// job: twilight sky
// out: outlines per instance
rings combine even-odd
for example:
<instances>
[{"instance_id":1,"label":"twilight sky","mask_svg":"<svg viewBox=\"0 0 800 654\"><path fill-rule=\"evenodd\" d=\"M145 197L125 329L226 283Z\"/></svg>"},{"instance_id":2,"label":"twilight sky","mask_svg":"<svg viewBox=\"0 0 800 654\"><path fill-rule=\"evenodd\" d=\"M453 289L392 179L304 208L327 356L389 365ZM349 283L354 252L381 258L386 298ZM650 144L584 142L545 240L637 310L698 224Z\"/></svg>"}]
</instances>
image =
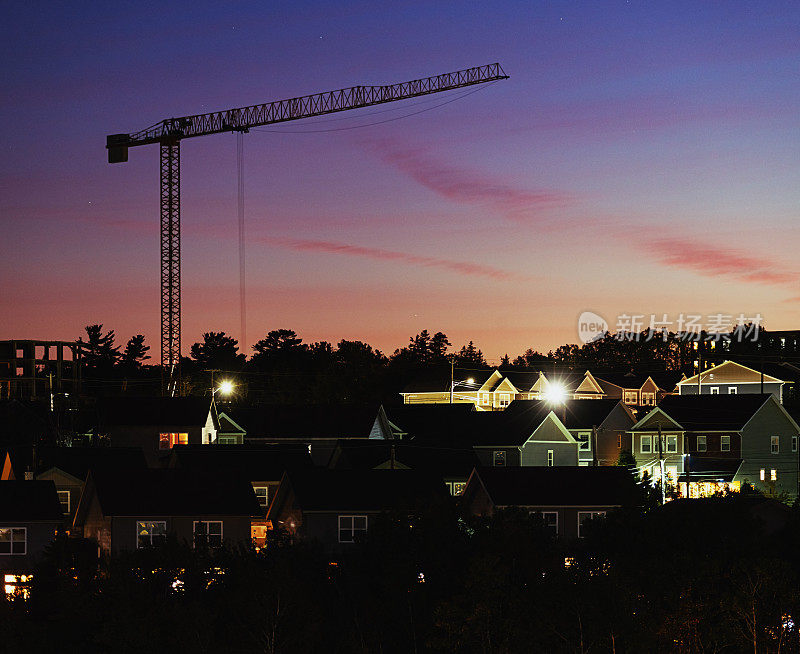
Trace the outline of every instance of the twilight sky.
<instances>
[{"instance_id":1,"label":"twilight sky","mask_svg":"<svg viewBox=\"0 0 800 654\"><path fill-rule=\"evenodd\" d=\"M128 164L106 164L105 134L137 131L167 117L217 110L355 85L390 83L499 61L511 78L499 83L254 131L245 136L248 346L273 328L294 328L305 341L359 339L390 352L423 329L444 331L457 347L472 338L490 359L577 341L577 315L586 310L598 312L614 327L619 315L762 314L769 329L797 328L800 317L800 226L800 3L787 2L453 2L194 2L188 3L12 3L0 28L2 152L0 171L0 338L76 339L90 322L115 329L120 341L142 332L159 358L158 147L132 148ZM204 330L224 330L239 338L236 136L227 133L182 142L183 354Z\"/></svg>"}]
</instances>

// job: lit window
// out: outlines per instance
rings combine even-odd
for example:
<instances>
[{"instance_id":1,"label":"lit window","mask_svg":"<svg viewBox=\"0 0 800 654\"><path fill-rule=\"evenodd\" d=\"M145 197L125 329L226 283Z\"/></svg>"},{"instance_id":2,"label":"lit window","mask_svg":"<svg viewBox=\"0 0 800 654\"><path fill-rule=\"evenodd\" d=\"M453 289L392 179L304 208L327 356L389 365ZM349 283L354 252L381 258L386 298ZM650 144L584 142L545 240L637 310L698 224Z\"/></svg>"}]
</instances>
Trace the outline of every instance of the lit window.
<instances>
[{"instance_id":1,"label":"lit window","mask_svg":"<svg viewBox=\"0 0 800 654\"><path fill-rule=\"evenodd\" d=\"M503 449L498 451L493 451L493 466L506 466L506 453Z\"/></svg>"},{"instance_id":2,"label":"lit window","mask_svg":"<svg viewBox=\"0 0 800 654\"><path fill-rule=\"evenodd\" d=\"M27 551L27 528L23 527L9 527L7 528L0 528L0 555L25 555Z\"/></svg>"},{"instance_id":3,"label":"lit window","mask_svg":"<svg viewBox=\"0 0 800 654\"><path fill-rule=\"evenodd\" d=\"M499 406L504 408L508 406L510 402L510 394L500 394L499 397Z\"/></svg>"},{"instance_id":4,"label":"lit window","mask_svg":"<svg viewBox=\"0 0 800 654\"><path fill-rule=\"evenodd\" d=\"M677 453L677 435L666 435L666 453Z\"/></svg>"},{"instance_id":5,"label":"lit window","mask_svg":"<svg viewBox=\"0 0 800 654\"><path fill-rule=\"evenodd\" d=\"M773 482L777 480L777 470L775 469L771 469L770 472L770 478Z\"/></svg>"},{"instance_id":6,"label":"lit window","mask_svg":"<svg viewBox=\"0 0 800 654\"><path fill-rule=\"evenodd\" d=\"M635 391L624 391L624 404L637 404L638 400L638 393Z\"/></svg>"},{"instance_id":7,"label":"lit window","mask_svg":"<svg viewBox=\"0 0 800 654\"><path fill-rule=\"evenodd\" d=\"M253 488L256 495L258 501L261 508L265 510L268 505L268 486L258 486Z\"/></svg>"},{"instance_id":8,"label":"lit window","mask_svg":"<svg viewBox=\"0 0 800 654\"><path fill-rule=\"evenodd\" d=\"M480 400L480 404L483 405L489 405L490 403L490 394L488 393L481 393L479 394Z\"/></svg>"},{"instance_id":9,"label":"lit window","mask_svg":"<svg viewBox=\"0 0 800 654\"><path fill-rule=\"evenodd\" d=\"M583 537L582 530L584 523L590 520L606 516L606 511L587 511L585 512L579 511L577 515L578 525L578 538Z\"/></svg>"},{"instance_id":10,"label":"lit window","mask_svg":"<svg viewBox=\"0 0 800 654\"><path fill-rule=\"evenodd\" d=\"M529 514L540 520L545 528L549 531L551 531L554 536L558 536L558 512L552 511L533 511Z\"/></svg>"},{"instance_id":11,"label":"lit window","mask_svg":"<svg viewBox=\"0 0 800 654\"><path fill-rule=\"evenodd\" d=\"M761 481L765 481L765 469L760 469L760 479Z\"/></svg>"},{"instance_id":12,"label":"lit window","mask_svg":"<svg viewBox=\"0 0 800 654\"><path fill-rule=\"evenodd\" d=\"M364 536L367 531L367 516L363 515L340 515L338 518L338 539L340 543L355 543L356 539Z\"/></svg>"},{"instance_id":13,"label":"lit window","mask_svg":"<svg viewBox=\"0 0 800 654\"><path fill-rule=\"evenodd\" d=\"M220 547L222 544L222 521L193 521L194 543L195 547Z\"/></svg>"},{"instance_id":14,"label":"lit window","mask_svg":"<svg viewBox=\"0 0 800 654\"><path fill-rule=\"evenodd\" d=\"M464 482L453 482L451 486L452 490L452 495L457 496L462 494L466 485Z\"/></svg>"},{"instance_id":15,"label":"lit window","mask_svg":"<svg viewBox=\"0 0 800 654\"><path fill-rule=\"evenodd\" d=\"M618 449L621 449L622 443L622 434L618 435Z\"/></svg>"},{"instance_id":16,"label":"lit window","mask_svg":"<svg viewBox=\"0 0 800 654\"><path fill-rule=\"evenodd\" d=\"M145 547L156 546L163 544L166 538L166 521L137 521L137 549Z\"/></svg>"},{"instance_id":17,"label":"lit window","mask_svg":"<svg viewBox=\"0 0 800 654\"><path fill-rule=\"evenodd\" d=\"M640 452L644 454L652 453L652 437L649 435L642 435L640 443Z\"/></svg>"},{"instance_id":18,"label":"lit window","mask_svg":"<svg viewBox=\"0 0 800 654\"><path fill-rule=\"evenodd\" d=\"M697 452L707 452L707 436L697 436Z\"/></svg>"},{"instance_id":19,"label":"lit window","mask_svg":"<svg viewBox=\"0 0 800 654\"><path fill-rule=\"evenodd\" d=\"M774 454L778 454L779 452L779 437L777 436L772 436L771 439L771 453Z\"/></svg>"},{"instance_id":20,"label":"lit window","mask_svg":"<svg viewBox=\"0 0 800 654\"><path fill-rule=\"evenodd\" d=\"M70 490L63 490L61 491L57 491L59 501L61 505L63 514L68 515L70 512Z\"/></svg>"},{"instance_id":21,"label":"lit window","mask_svg":"<svg viewBox=\"0 0 800 654\"><path fill-rule=\"evenodd\" d=\"M729 386L728 389L728 393L731 394L737 394L738 390L739 389L735 386Z\"/></svg>"},{"instance_id":22,"label":"lit window","mask_svg":"<svg viewBox=\"0 0 800 654\"><path fill-rule=\"evenodd\" d=\"M642 392L642 404L645 405L651 405L649 406L655 405L655 393L647 392Z\"/></svg>"},{"instance_id":23,"label":"lit window","mask_svg":"<svg viewBox=\"0 0 800 654\"><path fill-rule=\"evenodd\" d=\"M731 447L731 436L721 436L721 445L720 450L723 452L730 451Z\"/></svg>"},{"instance_id":24,"label":"lit window","mask_svg":"<svg viewBox=\"0 0 800 654\"><path fill-rule=\"evenodd\" d=\"M552 450L548 450L547 453L547 466L552 467L554 466L554 451Z\"/></svg>"},{"instance_id":25,"label":"lit window","mask_svg":"<svg viewBox=\"0 0 800 654\"><path fill-rule=\"evenodd\" d=\"M590 451L591 447L590 432L582 432L578 434L577 439L579 443L579 451Z\"/></svg>"},{"instance_id":26,"label":"lit window","mask_svg":"<svg viewBox=\"0 0 800 654\"><path fill-rule=\"evenodd\" d=\"M188 444L188 433L160 433L159 438L159 449L169 449L175 445L184 445Z\"/></svg>"}]
</instances>

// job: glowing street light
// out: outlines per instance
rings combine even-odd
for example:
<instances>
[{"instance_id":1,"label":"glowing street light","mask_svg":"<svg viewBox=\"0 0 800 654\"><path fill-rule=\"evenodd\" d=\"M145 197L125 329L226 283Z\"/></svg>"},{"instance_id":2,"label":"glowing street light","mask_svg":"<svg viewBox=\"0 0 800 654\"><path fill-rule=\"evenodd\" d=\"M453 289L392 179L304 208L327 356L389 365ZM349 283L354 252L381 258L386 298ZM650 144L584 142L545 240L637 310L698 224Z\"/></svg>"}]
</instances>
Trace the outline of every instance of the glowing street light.
<instances>
[{"instance_id":1,"label":"glowing street light","mask_svg":"<svg viewBox=\"0 0 800 654\"><path fill-rule=\"evenodd\" d=\"M567 389L562 384L555 382L550 382L547 386L544 392L544 398L550 405L561 405L565 403L568 397Z\"/></svg>"},{"instance_id":2,"label":"glowing street light","mask_svg":"<svg viewBox=\"0 0 800 654\"><path fill-rule=\"evenodd\" d=\"M234 384L229 380L223 380L220 384L218 388L214 390L214 394L218 392L225 396L229 395L233 392L234 388Z\"/></svg>"}]
</instances>

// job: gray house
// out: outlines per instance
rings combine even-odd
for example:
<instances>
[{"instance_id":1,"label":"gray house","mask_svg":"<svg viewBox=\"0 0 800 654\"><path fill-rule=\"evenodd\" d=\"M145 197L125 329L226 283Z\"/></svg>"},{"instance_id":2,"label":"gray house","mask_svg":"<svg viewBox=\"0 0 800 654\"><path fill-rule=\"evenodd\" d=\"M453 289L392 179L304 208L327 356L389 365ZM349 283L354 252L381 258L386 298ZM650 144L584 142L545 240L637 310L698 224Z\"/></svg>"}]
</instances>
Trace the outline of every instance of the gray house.
<instances>
[{"instance_id":1,"label":"gray house","mask_svg":"<svg viewBox=\"0 0 800 654\"><path fill-rule=\"evenodd\" d=\"M263 514L251 484L240 477L173 469L146 470L94 471L89 473L75 516L74 527L97 542L99 550L107 554L161 545L169 535L198 547L218 547L224 545L249 545L251 541L251 520L262 520Z\"/></svg>"},{"instance_id":2,"label":"gray house","mask_svg":"<svg viewBox=\"0 0 800 654\"><path fill-rule=\"evenodd\" d=\"M282 529L295 538L315 540L334 550L349 547L364 537L377 517L383 512L400 511L404 515L412 516L438 503L448 503L450 494L439 476L408 469L375 469L365 470L312 468L285 473L276 494L269 507L267 519L273 528Z\"/></svg>"},{"instance_id":3,"label":"gray house","mask_svg":"<svg viewBox=\"0 0 800 654\"><path fill-rule=\"evenodd\" d=\"M786 493L793 497L797 495L798 475L798 443L800 427L773 394L749 394L740 395L675 395L666 397L660 406L653 409L631 428L637 462L640 469L648 469L656 478L661 457L665 459L666 471L683 495L700 496L726 489L738 490L744 481L767 493ZM661 435L660 451L658 438L659 430Z\"/></svg>"},{"instance_id":4,"label":"gray house","mask_svg":"<svg viewBox=\"0 0 800 654\"><path fill-rule=\"evenodd\" d=\"M609 465L616 462L620 449L626 447L627 430L635 421L632 411L618 400L586 399L554 404L540 400L516 400L501 414L475 414L470 417L470 432L481 466L574 466Z\"/></svg>"},{"instance_id":5,"label":"gray house","mask_svg":"<svg viewBox=\"0 0 800 654\"><path fill-rule=\"evenodd\" d=\"M63 517L55 486L52 481L0 481L0 572L3 576L6 592L25 594L34 566L55 536Z\"/></svg>"},{"instance_id":6,"label":"gray house","mask_svg":"<svg viewBox=\"0 0 800 654\"><path fill-rule=\"evenodd\" d=\"M625 468L613 466L600 467L556 467L476 468L471 475L464 492L461 506L471 515L492 516L496 511L512 507L522 508L540 517L545 527L551 530L554 536L566 539L573 539L582 536L581 529L587 520L603 517L613 510L635 500L636 490L632 476Z\"/></svg>"},{"instance_id":7,"label":"gray house","mask_svg":"<svg viewBox=\"0 0 800 654\"><path fill-rule=\"evenodd\" d=\"M783 388L785 381L735 362L731 361L726 361L699 374L680 381L677 385L678 395L695 395L699 394L718 395L745 394L756 394L769 393L775 395L779 402L783 402Z\"/></svg>"}]
</instances>

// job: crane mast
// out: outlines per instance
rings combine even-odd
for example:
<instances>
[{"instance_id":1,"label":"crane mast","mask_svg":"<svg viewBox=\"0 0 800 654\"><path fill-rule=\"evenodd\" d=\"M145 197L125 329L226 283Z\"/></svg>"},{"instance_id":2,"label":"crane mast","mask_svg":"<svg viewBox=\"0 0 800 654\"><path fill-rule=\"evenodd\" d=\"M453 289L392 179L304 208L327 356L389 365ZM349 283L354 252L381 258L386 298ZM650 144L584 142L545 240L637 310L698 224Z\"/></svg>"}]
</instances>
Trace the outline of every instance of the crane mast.
<instances>
[{"instance_id":1,"label":"crane mast","mask_svg":"<svg viewBox=\"0 0 800 654\"><path fill-rule=\"evenodd\" d=\"M108 163L120 163L128 161L128 148L159 143L160 150L161 337L161 363L166 379L165 391L169 394L178 394L180 383L181 323L180 208L180 141L184 139L227 132L245 132L255 127L313 117L413 98L508 78L499 63L383 86L358 86L228 110L167 119L136 133L107 135Z\"/></svg>"}]
</instances>

